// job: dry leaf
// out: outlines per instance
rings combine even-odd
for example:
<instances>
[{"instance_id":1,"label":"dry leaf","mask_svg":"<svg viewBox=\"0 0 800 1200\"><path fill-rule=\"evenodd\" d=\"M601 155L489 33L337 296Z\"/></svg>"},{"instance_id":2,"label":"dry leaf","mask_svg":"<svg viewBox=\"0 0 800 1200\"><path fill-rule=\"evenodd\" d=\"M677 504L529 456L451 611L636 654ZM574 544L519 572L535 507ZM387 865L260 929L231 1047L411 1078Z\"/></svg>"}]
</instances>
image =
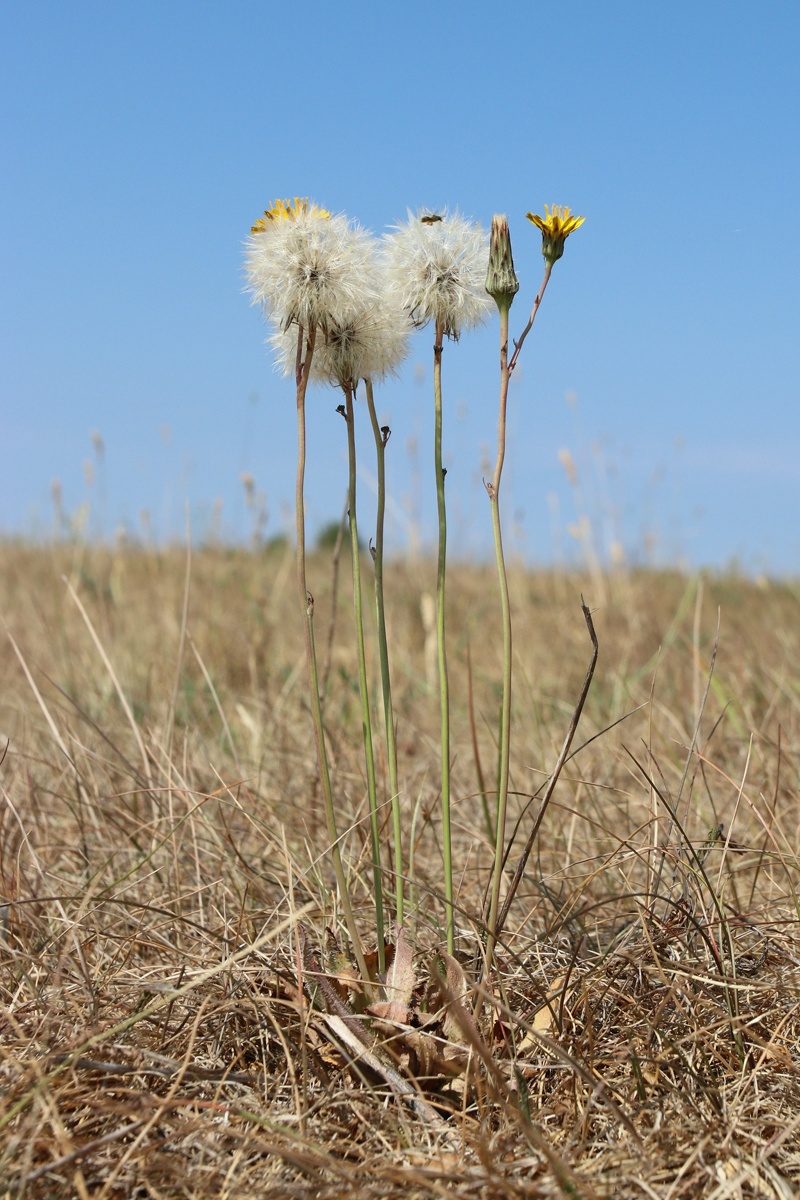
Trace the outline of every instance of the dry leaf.
<instances>
[{"instance_id":1,"label":"dry leaf","mask_svg":"<svg viewBox=\"0 0 800 1200\"><path fill-rule=\"evenodd\" d=\"M522 1051L527 1048L538 1044L535 1033L545 1034L550 1032L554 1025L554 1014L561 1001L561 990L566 979L567 975L562 975L554 980L546 1001L526 1023L532 1031L527 1033L518 1046L518 1051Z\"/></svg>"},{"instance_id":2,"label":"dry leaf","mask_svg":"<svg viewBox=\"0 0 800 1200\"><path fill-rule=\"evenodd\" d=\"M365 962L370 979L374 982L378 982L379 958L378 951L365 953ZM391 965L394 959L395 951L395 947L389 942L384 942L384 963L387 968Z\"/></svg>"},{"instance_id":3,"label":"dry leaf","mask_svg":"<svg viewBox=\"0 0 800 1200\"><path fill-rule=\"evenodd\" d=\"M409 1018L409 1009L415 981L413 962L413 950L406 938L404 930L401 926L398 930L393 959L387 975L385 987L386 1003L385 1011L379 1014L386 1020L407 1023Z\"/></svg>"},{"instance_id":4,"label":"dry leaf","mask_svg":"<svg viewBox=\"0 0 800 1200\"><path fill-rule=\"evenodd\" d=\"M361 1062L376 1074L383 1078L397 1096L401 1097L414 1108L418 1115L430 1125L447 1133L450 1140L455 1141L456 1134L448 1129L446 1123L436 1110L424 1099L413 1085L406 1080L391 1066L383 1062L376 1052L369 1050L352 1031L344 1020L336 1015L325 1015L322 1019L329 1030L340 1044L344 1046L355 1062Z\"/></svg>"},{"instance_id":5,"label":"dry leaf","mask_svg":"<svg viewBox=\"0 0 800 1200\"><path fill-rule=\"evenodd\" d=\"M466 1024L474 1031L475 1038L480 1036L471 1015L464 1005L469 993L469 986L462 968L456 959L445 953L441 953L446 965L446 979L441 981L442 989L446 996L446 1002L443 1020L443 1031L449 1041L460 1046L467 1046L471 1040L465 1031Z\"/></svg>"},{"instance_id":6,"label":"dry leaf","mask_svg":"<svg viewBox=\"0 0 800 1200\"><path fill-rule=\"evenodd\" d=\"M395 1042L410 1051L409 1072L416 1078L434 1079L439 1077L454 1078L462 1074L466 1070L470 1056L469 1051L462 1046L443 1041L421 1031L416 1030L407 1032Z\"/></svg>"}]
</instances>

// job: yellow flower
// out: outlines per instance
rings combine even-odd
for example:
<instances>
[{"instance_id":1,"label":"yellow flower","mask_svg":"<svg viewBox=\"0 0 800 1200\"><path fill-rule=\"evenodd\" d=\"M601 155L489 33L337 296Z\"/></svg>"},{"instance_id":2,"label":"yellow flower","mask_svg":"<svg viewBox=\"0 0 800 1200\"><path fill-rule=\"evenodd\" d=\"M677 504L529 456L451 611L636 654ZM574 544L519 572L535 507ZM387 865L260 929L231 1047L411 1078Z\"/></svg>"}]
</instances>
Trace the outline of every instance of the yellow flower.
<instances>
[{"instance_id":1,"label":"yellow flower","mask_svg":"<svg viewBox=\"0 0 800 1200\"><path fill-rule=\"evenodd\" d=\"M276 199L270 208L264 212L264 216L258 219L251 228L251 233L255 234L266 231L269 227L270 223L285 220L294 220L301 215L324 219L332 216L329 212L309 202L308 198L295 197L293 202L288 199Z\"/></svg>"},{"instance_id":2,"label":"yellow flower","mask_svg":"<svg viewBox=\"0 0 800 1200\"><path fill-rule=\"evenodd\" d=\"M525 215L542 233L542 253L550 266L563 255L565 239L585 222L585 217L572 215L569 207L553 206L548 210L549 206L545 205L545 218L529 212Z\"/></svg>"}]
</instances>

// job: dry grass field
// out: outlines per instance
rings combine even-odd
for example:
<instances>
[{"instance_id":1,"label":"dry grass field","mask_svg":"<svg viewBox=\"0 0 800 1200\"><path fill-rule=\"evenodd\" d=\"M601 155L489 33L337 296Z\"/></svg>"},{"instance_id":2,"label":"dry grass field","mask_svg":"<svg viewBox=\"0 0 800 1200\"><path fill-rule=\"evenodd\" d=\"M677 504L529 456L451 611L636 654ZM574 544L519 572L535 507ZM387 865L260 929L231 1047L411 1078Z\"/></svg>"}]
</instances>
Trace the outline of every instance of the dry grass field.
<instances>
[{"instance_id":1,"label":"dry grass field","mask_svg":"<svg viewBox=\"0 0 800 1200\"><path fill-rule=\"evenodd\" d=\"M793 1197L800 1186L800 590L788 585L651 573L613 575L601 583L573 575L511 573L515 633L510 880L570 722L592 653L579 595L593 610L600 656L581 722L516 895L491 975L482 972L482 915L492 853L484 816L495 776L501 649L495 572L454 566L449 575L455 868L459 903L456 959L442 972L443 917L438 796L438 703L426 615L434 567L388 564L387 581L410 909L388 978L360 988L353 974L326 843L291 551L171 551L7 544L0 547L0 733L5 751L0 772L0 1197L119 1200L437 1197ZM375 949L364 772L347 563L335 594L332 557L316 555L309 565L342 850L365 949Z\"/></svg>"}]
</instances>

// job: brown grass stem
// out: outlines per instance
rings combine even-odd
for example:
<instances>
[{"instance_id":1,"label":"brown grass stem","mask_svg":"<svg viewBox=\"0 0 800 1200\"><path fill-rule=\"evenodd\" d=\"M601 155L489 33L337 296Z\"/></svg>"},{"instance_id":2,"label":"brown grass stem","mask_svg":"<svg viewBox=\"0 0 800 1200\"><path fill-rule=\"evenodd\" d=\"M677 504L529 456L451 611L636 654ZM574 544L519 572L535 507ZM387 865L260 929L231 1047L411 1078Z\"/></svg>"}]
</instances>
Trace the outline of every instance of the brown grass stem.
<instances>
[{"instance_id":1,"label":"brown grass stem","mask_svg":"<svg viewBox=\"0 0 800 1200\"><path fill-rule=\"evenodd\" d=\"M572 743L589 693L599 654L599 645L590 611L581 596L581 606L593 647L591 660L588 668L579 699L574 711L560 752L545 792L538 812L515 870L496 923L495 940L501 937L509 911L524 873L531 851L564 766L569 757Z\"/></svg>"},{"instance_id":2,"label":"brown grass stem","mask_svg":"<svg viewBox=\"0 0 800 1200\"><path fill-rule=\"evenodd\" d=\"M65 575L64 580L69 594L79 611L97 651L109 676L121 706L127 718L141 755L145 776L149 783L153 783L149 757L146 750L142 736L132 710L109 657L80 598L70 580Z\"/></svg>"}]
</instances>

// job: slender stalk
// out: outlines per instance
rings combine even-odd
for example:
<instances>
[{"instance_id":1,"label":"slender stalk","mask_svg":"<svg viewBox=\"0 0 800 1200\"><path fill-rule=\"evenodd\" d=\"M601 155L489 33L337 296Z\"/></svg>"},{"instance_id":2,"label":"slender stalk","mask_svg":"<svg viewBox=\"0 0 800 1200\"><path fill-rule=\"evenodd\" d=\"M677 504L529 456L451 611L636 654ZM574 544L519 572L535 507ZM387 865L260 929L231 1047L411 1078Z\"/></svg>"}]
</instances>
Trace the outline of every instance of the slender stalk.
<instances>
[{"instance_id":1,"label":"slender stalk","mask_svg":"<svg viewBox=\"0 0 800 1200\"><path fill-rule=\"evenodd\" d=\"M491 886L486 957L487 968L491 967L496 945L499 902L503 863L509 782L512 669L512 630L508 582L503 549L499 502L501 481L505 455L507 424L507 406L509 383L523 344L533 325L552 271L552 264L546 263L543 279L526 326L517 342L510 360L508 354L508 336L510 299L505 303L498 302L500 318L500 387L498 429L498 449L493 478L486 488L491 502L493 532L501 602L503 637L503 679L499 758L497 810L495 828L495 851Z\"/></svg>"},{"instance_id":2,"label":"slender stalk","mask_svg":"<svg viewBox=\"0 0 800 1200\"><path fill-rule=\"evenodd\" d=\"M365 755L369 808L379 973L385 971L385 937L380 835L371 719L366 664L356 503L356 473L355 420L352 386L344 387L345 397L344 413L347 426L349 474L349 515L355 623L358 657L359 687L362 715L362 733Z\"/></svg>"},{"instance_id":3,"label":"slender stalk","mask_svg":"<svg viewBox=\"0 0 800 1200\"><path fill-rule=\"evenodd\" d=\"M485 825L489 841L493 844L495 838L493 821L489 809L488 797L480 755L474 706L474 697L470 646L468 642L467 652L468 709L474 760Z\"/></svg>"},{"instance_id":4,"label":"slender stalk","mask_svg":"<svg viewBox=\"0 0 800 1200\"><path fill-rule=\"evenodd\" d=\"M448 951L452 956L454 950L454 900L451 843L449 691L445 639L445 600L446 536L445 471L442 461L442 410L441 365L443 346L444 327L441 319L437 319L435 337L434 360L435 441L434 448L439 536L437 566L437 641L440 694L441 742L441 784L442 832L447 941Z\"/></svg>"},{"instance_id":5,"label":"slender stalk","mask_svg":"<svg viewBox=\"0 0 800 1200\"><path fill-rule=\"evenodd\" d=\"M379 649L391 800L394 849L395 899L396 924L402 927L404 919L404 872L397 753L385 613L383 574L384 557L385 479L385 450L390 434L388 426L381 428L378 423L371 379L365 379L367 403L376 446L377 476L377 498L376 537L374 550L375 592Z\"/></svg>"},{"instance_id":6,"label":"slender stalk","mask_svg":"<svg viewBox=\"0 0 800 1200\"><path fill-rule=\"evenodd\" d=\"M308 590L306 574L304 483L306 456L306 432L305 401L310 374L316 332L313 326L307 333L300 327L298 334L298 344L296 364L296 385L298 436L298 454L296 480L296 495L297 581L300 605L305 617L304 626L306 657L310 697L318 762L323 793L332 859L343 914L362 979L368 983L369 977L363 950L354 917L340 851L322 718L313 623L314 601Z\"/></svg>"},{"instance_id":7,"label":"slender stalk","mask_svg":"<svg viewBox=\"0 0 800 1200\"><path fill-rule=\"evenodd\" d=\"M487 485L491 506L493 531L501 601L503 637L503 678L501 712L497 803L495 827L495 850L490 902L486 962L491 967L496 941L495 934L502 872L509 778L512 665L512 631L508 583L503 550L499 505L499 493L505 454L507 419L507 401L510 376L508 354L509 301L499 307L500 321L500 391L498 429L498 452L492 481Z\"/></svg>"},{"instance_id":8,"label":"slender stalk","mask_svg":"<svg viewBox=\"0 0 800 1200\"><path fill-rule=\"evenodd\" d=\"M509 378L514 370L523 344L534 323L540 305L552 272L552 264L546 263L542 284L534 301L529 319L519 339L514 342L515 348L508 365Z\"/></svg>"}]
</instances>

